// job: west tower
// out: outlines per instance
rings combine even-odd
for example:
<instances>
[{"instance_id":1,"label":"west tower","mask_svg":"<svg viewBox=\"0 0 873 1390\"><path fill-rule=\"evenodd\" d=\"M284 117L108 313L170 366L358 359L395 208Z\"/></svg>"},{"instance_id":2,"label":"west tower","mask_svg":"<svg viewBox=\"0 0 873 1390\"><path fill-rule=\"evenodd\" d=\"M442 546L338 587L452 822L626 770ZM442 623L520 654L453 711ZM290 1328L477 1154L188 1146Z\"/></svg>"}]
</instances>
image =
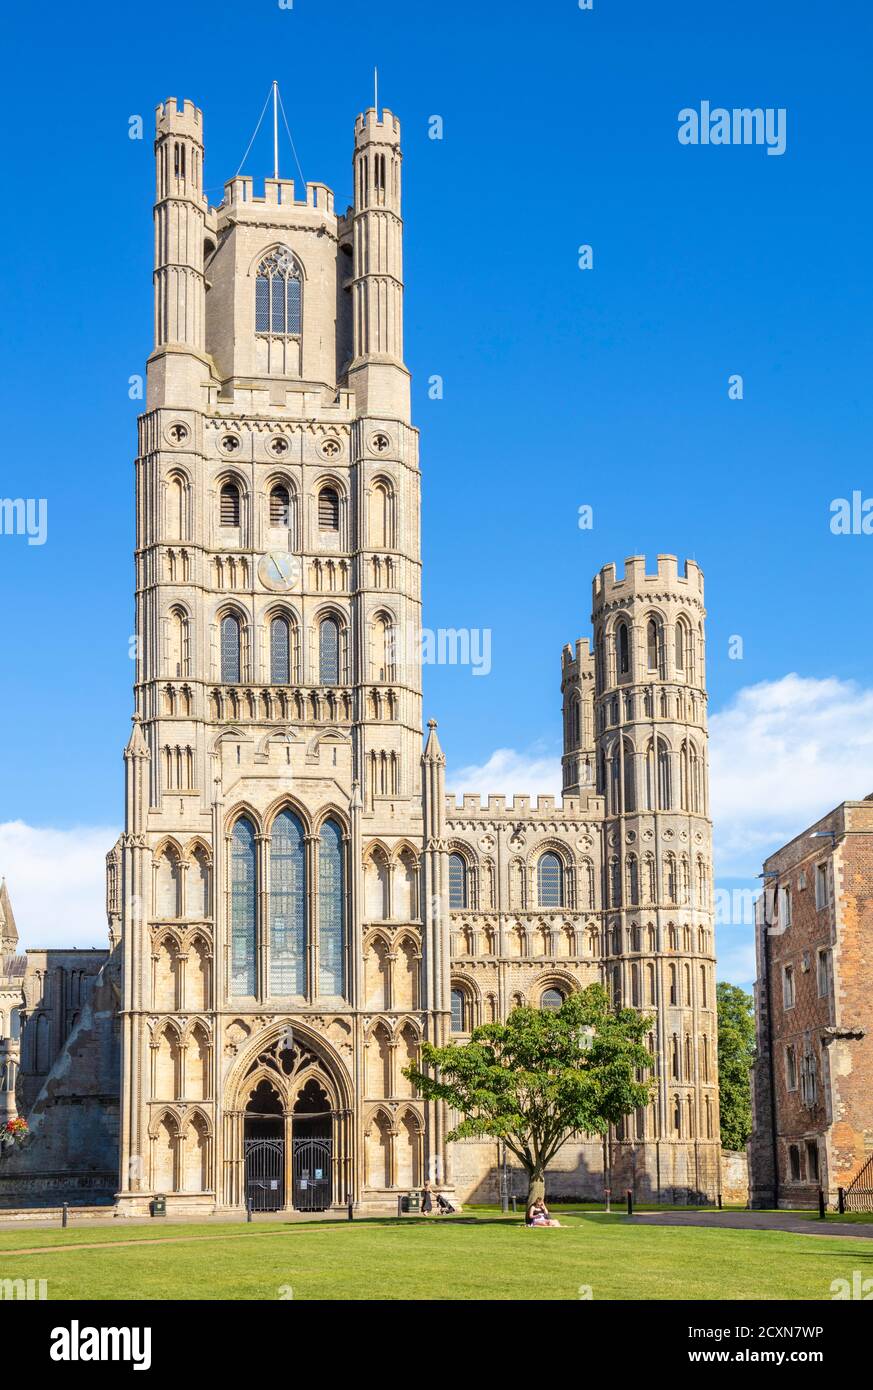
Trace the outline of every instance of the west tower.
<instances>
[{"instance_id":1,"label":"west tower","mask_svg":"<svg viewBox=\"0 0 873 1390\"><path fill-rule=\"evenodd\" d=\"M220 206L210 207L203 191L203 117L197 107L170 99L156 116L155 335L137 462L137 711L128 747L126 831L109 859L110 925L123 957L121 1202L134 1211L163 1191L176 1207L315 1206L374 1200L439 1168L441 1138L402 1075L424 1036L441 1037L448 1010L448 982L439 986L423 942L424 905L432 898L423 864L420 669L412 636L420 626L419 442L409 416L409 375L403 363L400 125L388 110L364 112L354 129L354 206L339 214L327 185L268 178L261 194L245 175L229 180Z\"/></svg>"}]
</instances>

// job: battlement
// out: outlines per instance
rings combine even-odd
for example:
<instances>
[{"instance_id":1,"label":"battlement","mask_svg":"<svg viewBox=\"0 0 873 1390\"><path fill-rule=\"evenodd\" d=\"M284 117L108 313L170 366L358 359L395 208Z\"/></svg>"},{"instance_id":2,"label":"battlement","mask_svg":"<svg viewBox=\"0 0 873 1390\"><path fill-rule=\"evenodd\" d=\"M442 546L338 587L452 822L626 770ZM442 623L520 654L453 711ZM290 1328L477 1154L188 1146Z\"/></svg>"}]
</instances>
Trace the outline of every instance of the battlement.
<instances>
[{"instance_id":1,"label":"battlement","mask_svg":"<svg viewBox=\"0 0 873 1390\"><path fill-rule=\"evenodd\" d=\"M188 135L202 144L203 123L202 111L196 107L193 101L186 99L180 104L177 98L171 97L156 107L156 136L160 136L172 132Z\"/></svg>"},{"instance_id":2,"label":"battlement","mask_svg":"<svg viewBox=\"0 0 873 1390\"><path fill-rule=\"evenodd\" d=\"M335 216L333 191L325 184L318 182L308 182L305 186L305 197L298 200L295 196L295 180L265 178L263 195L256 195L254 191L254 181L251 176L239 175L226 182L224 198L221 207L226 208L238 208L242 205L264 206L299 209L312 208L328 216Z\"/></svg>"},{"instance_id":3,"label":"battlement","mask_svg":"<svg viewBox=\"0 0 873 1390\"><path fill-rule=\"evenodd\" d=\"M696 562L689 559L685 561L684 574L679 575L677 556L668 554L658 554L657 559L657 569L655 573L647 574L645 556L632 556L625 559L624 574L617 579L615 563L610 563L603 566L593 582L593 594L595 606L605 603L614 597L620 597L636 592L649 590L654 593L663 588L684 588L703 599L703 574Z\"/></svg>"},{"instance_id":4,"label":"battlement","mask_svg":"<svg viewBox=\"0 0 873 1390\"><path fill-rule=\"evenodd\" d=\"M575 644L575 648L570 644L565 644L561 654L562 674L564 679L570 678L577 675L593 676L594 670L594 655L591 649L590 638L578 638Z\"/></svg>"},{"instance_id":5,"label":"battlement","mask_svg":"<svg viewBox=\"0 0 873 1390\"><path fill-rule=\"evenodd\" d=\"M505 794L488 794L485 806L479 793L463 793L460 803L456 794L447 792L445 801L447 817L472 815L495 818L508 815L519 816L543 815L550 818L565 816L575 817L582 811L582 802L578 796L563 796L560 805L556 805L555 795L537 794L535 807L531 805L531 796L524 794L515 794L507 807Z\"/></svg>"},{"instance_id":6,"label":"battlement","mask_svg":"<svg viewBox=\"0 0 873 1390\"><path fill-rule=\"evenodd\" d=\"M375 108L369 108L363 113L358 115L355 124L355 143L356 147L371 143L384 143L397 144L400 139L400 123L398 118L386 108L382 109L381 120Z\"/></svg>"}]
</instances>

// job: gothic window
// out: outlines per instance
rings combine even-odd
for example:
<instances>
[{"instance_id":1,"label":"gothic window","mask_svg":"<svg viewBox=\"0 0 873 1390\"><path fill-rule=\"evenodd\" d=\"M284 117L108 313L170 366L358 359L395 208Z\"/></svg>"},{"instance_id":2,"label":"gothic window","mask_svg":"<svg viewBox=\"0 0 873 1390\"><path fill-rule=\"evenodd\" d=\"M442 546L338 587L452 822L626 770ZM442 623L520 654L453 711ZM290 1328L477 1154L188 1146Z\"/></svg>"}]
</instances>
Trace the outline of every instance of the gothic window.
<instances>
[{"instance_id":1,"label":"gothic window","mask_svg":"<svg viewBox=\"0 0 873 1390\"><path fill-rule=\"evenodd\" d=\"M646 631L647 668L651 672L655 672L663 675L663 629L660 620L653 617L647 622Z\"/></svg>"},{"instance_id":2,"label":"gothic window","mask_svg":"<svg viewBox=\"0 0 873 1390\"><path fill-rule=\"evenodd\" d=\"M231 893L230 913L231 921L231 994L235 996L254 996L256 988L255 950L256 938L256 913L255 832L251 823L245 817L236 821L232 831L230 861Z\"/></svg>"},{"instance_id":3,"label":"gothic window","mask_svg":"<svg viewBox=\"0 0 873 1390\"><path fill-rule=\"evenodd\" d=\"M464 909L468 906L467 883L467 865L463 856L457 853L449 855L449 907L454 910Z\"/></svg>"},{"instance_id":4,"label":"gothic window","mask_svg":"<svg viewBox=\"0 0 873 1390\"><path fill-rule=\"evenodd\" d=\"M339 658L339 624L335 618L330 616L323 619L319 628L319 684L324 685L337 685L340 681Z\"/></svg>"},{"instance_id":5,"label":"gothic window","mask_svg":"<svg viewBox=\"0 0 873 1390\"><path fill-rule=\"evenodd\" d=\"M271 490L269 498L269 516L270 526L274 528L288 528L290 524L290 496L287 488L283 485L276 485Z\"/></svg>"},{"instance_id":6,"label":"gothic window","mask_svg":"<svg viewBox=\"0 0 873 1390\"><path fill-rule=\"evenodd\" d=\"M290 685L290 625L288 619L280 616L273 619L270 625L270 661L271 671L270 678L273 685Z\"/></svg>"},{"instance_id":7,"label":"gothic window","mask_svg":"<svg viewBox=\"0 0 873 1390\"><path fill-rule=\"evenodd\" d=\"M669 981L669 1001L670 1005L675 1006L679 1005L678 988L677 968L675 964L670 964L668 977Z\"/></svg>"},{"instance_id":8,"label":"gothic window","mask_svg":"<svg viewBox=\"0 0 873 1390\"><path fill-rule=\"evenodd\" d=\"M319 910L319 993L327 995L343 996L345 990L345 902L342 831L335 821L327 820L322 827L319 838L319 879L318 888Z\"/></svg>"},{"instance_id":9,"label":"gothic window","mask_svg":"<svg viewBox=\"0 0 873 1390\"><path fill-rule=\"evenodd\" d=\"M545 907L558 907L563 906L564 897L563 886L563 865L557 855L553 853L545 853L539 859L537 868L538 890L538 897L539 905Z\"/></svg>"},{"instance_id":10,"label":"gothic window","mask_svg":"<svg viewBox=\"0 0 873 1390\"><path fill-rule=\"evenodd\" d=\"M306 916L305 847L304 831L300 821L291 811L282 811L273 823L270 847L270 993L275 996L303 995L306 991Z\"/></svg>"},{"instance_id":11,"label":"gothic window","mask_svg":"<svg viewBox=\"0 0 873 1390\"><path fill-rule=\"evenodd\" d=\"M677 672L684 672L685 666L686 634L686 629L684 624L681 620L676 622L675 631L675 664Z\"/></svg>"},{"instance_id":12,"label":"gothic window","mask_svg":"<svg viewBox=\"0 0 873 1390\"><path fill-rule=\"evenodd\" d=\"M169 629L168 638L168 675L175 677L181 677L189 674L189 626L187 616L182 608L173 608L170 612L168 622Z\"/></svg>"},{"instance_id":13,"label":"gothic window","mask_svg":"<svg viewBox=\"0 0 873 1390\"><path fill-rule=\"evenodd\" d=\"M639 902L639 867L636 855L630 854L627 860L628 896L628 903L634 905ZM633 949L639 949L638 945Z\"/></svg>"},{"instance_id":14,"label":"gothic window","mask_svg":"<svg viewBox=\"0 0 873 1390\"><path fill-rule=\"evenodd\" d=\"M318 495L318 528L320 532L339 532L339 495L335 488L328 486L322 488Z\"/></svg>"},{"instance_id":15,"label":"gothic window","mask_svg":"<svg viewBox=\"0 0 873 1390\"><path fill-rule=\"evenodd\" d=\"M469 1002L465 991L460 988L453 988L451 992L451 1032L456 1033L464 1033L469 1031Z\"/></svg>"},{"instance_id":16,"label":"gothic window","mask_svg":"<svg viewBox=\"0 0 873 1390\"><path fill-rule=\"evenodd\" d=\"M394 634L390 616L380 612L374 619L372 629L372 679L380 683L392 681L394 677L393 657L394 653Z\"/></svg>"},{"instance_id":17,"label":"gothic window","mask_svg":"<svg viewBox=\"0 0 873 1390\"><path fill-rule=\"evenodd\" d=\"M630 666L629 659L629 638L627 624L621 621L616 628L616 669L619 676L629 673Z\"/></svg>"},{"instance_id":18,"label":"gothic window","mask_svg":"<svg viewBox=\"0 0 873 1390\"><path fill-rule=\"evenodd\" d=\"M545 1010L556 1011L560 1009L564 1002L565 997L561 990L554 988L550 988L545 990L541 998L540 1007Z\"/></svg>"},{"instance_id":19,"label":"gothic window","mask_svg":"<svg viewBox=\"0 0 873 1390\"><path fill-rule=\"evenodd\" d=\"M221 681L226 684L239 684L241 677L241 627L239 619L234 614L228 614L221 620Z\"/></svg>"},{"instance_id":20,"label":"gothic window","mask_svg":"<svg viewBox=\"0 0 873 1390\"><path fill-rule=\"evenodd\" d=\"M235 483L227 482L222 486L220 494L220 526L225 527L239 527L241 510L240 495L239 487Z\"/></svg>"},{"instance_id":21,"label":"gothic window","mask_svg":"<svg viewBox=\"0 0 873 1390\"><path fill-rule=\"evenodd\" d=\"M623 780L624 804L623 808L625 812L632 812L636 810L635 763L635 756L633 744L628 740L623 741Z\"/></svg>"},{"instance_id":22,"label":"gothic window","mask_svg":"<svg viewBox=\"0 0 873 1390\"><path fill-rule=\"evenodd\" d=\"M610 905L615 907L621 905L621 869L618 857L612 856L609 861L608 872L609 901Z\"/></svg>"},{"instance_id":23,"label":"gothic window","mask_svg":"<svg viewBox=\"0 0 873 1390\"><path fill-rule=\"evenodd\" d=\"M257 333L285 336L298 336L301 331L301 289L300 268L288 248L280 247L265 257L258 266L255 288L255 327Z\"/></svg>"}]
</instances>

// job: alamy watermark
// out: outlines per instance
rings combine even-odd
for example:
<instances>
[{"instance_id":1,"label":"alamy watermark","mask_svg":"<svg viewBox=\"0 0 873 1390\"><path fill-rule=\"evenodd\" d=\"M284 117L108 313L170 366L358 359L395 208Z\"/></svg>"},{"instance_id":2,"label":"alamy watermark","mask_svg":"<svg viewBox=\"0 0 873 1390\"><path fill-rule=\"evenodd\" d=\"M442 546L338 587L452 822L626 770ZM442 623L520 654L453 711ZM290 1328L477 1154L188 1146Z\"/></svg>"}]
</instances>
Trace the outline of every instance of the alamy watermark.
<instances>
[{"instance_id":1,"label":"alamy watermark","mask_svg":"<svg viewBox=\"0 0 873 1390\"><path fill-rule=\"evenodd\" d=\"M26 536L28 545L42 546L47 538L47 500L43 498L0 498L0 534L7 536Z\"/></svg>"},{"instance_id":2,"label":"alamy watermark","mask_svg":"<svg viewBox=\"0 0 873 1390\"><path fill-rule=\"evenodd\" d=\"M678 114L679 128L677 134L679 142L684 145L766 145L768 157L785 153L787 134L787 108L732 108L712 107L709 101L702 100L699 109L683 108Z\"/></svg>"}]
</instances>

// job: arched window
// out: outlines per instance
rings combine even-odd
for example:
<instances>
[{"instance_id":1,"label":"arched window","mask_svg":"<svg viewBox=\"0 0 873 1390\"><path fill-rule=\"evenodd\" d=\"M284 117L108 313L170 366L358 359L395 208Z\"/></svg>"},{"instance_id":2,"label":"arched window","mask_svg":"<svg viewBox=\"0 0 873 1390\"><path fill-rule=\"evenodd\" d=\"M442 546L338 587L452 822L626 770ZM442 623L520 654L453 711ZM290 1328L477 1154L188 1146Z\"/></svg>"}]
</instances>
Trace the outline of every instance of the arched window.
<instances>
[{"instance_id":1,"label":"arched window","mask_svg":"<svg viewBox=\"0 0 873 1390\"><path fill-rule=\"evenodd\" d=\"M324 685L337 685L340 681L339 641L339 624L334 617L328 616L322 620L319 629L319 684Z\"/></svg>"},{"instance_id":2,"label":"arched window","mask_svg":"<svg viewBox=\"0 0 873 1390\"><path fill-rule=\"evenodd\" d=\"M623 790L624 800L623 809L625 813L636 811L635 749L630 740L624 739L623 744Z\"/></svg>"},{"instance_id":3,"label":"arched window","mask_svg":"<svg viewBox=\"0 0 873 1390\"><path fill-rule=\"evenodd\" d=\"M266 256L258 266L255 289L255 332L283 336L298 336L301 331L301 283L299 266L288 248L280 247Z\"/></svg>"},{"instance_id":4,"label":"arched window","mask_svg":"<svg viewBox=\"0 0 873 1390\"><path fill-rule=\"evenodd\" d=\"M449 903L450 909L465 909L468 905L467 880L467 865L463 855L456 853L449 855Z\"/></svg>"},{"instance_id":5,"label":"arched window","mask_svg":"<svg viewBox=\"0 0 873 1390\"><path fill-rule=\"evenodd\" d=\"M274 486L271 490L269 498L269 518L270 526L274 528L288 528L290 524L290 496L287 488L280 484Z\"/></svg>"},{"instance_id":6,"label":"arched window","mask_svg":"<svg viewBox=\"0 0 873 1390\"><path fill-rule=\"evenodd\" d=\"M684 623L680 619L675 626L675 664L677 672L684 672L686 659L687 631Z\"/></svg>"},{"instance_id":7,"label":"arched window","mask_svg":"<svg viewBox=\"0 0 873 1390\"><path fill-rule=\"evenodd\" d=\"M559 857L553 853L545 853L539 859L537 868L538 890L538 897L539 905L545 907L558 907L563 906L564 899L563 866Z\"/></svg>"},{"instance_id":8,"label":"arched window","mask_svg":"<svg viewBox=\"0 0 873 1390\"><path fill-rule=\"evenodd\" d=\"M275 997L306 994L306 913L305 838L301 821L290 811L282 811L273 823L270 847L270 991Z\"/></svg>"},{"instance_id":9,"label":"arched window","mask_svg":"<svg viewBox=\"0 0 873 1390\"><path fill-rule=\"evenodd\" d=\"M255 834L252 824L244 817L235 822L232 833L230 861L231 893L230 913L231 921L231 994L235 996L254 996L256 989L256 901Z\"/></svg>"},{"instance_id":10,"label":"arched window","mask_svg":"<svg viewBox=\"0 0 873 1390\"><path fill-rule=\"evenodd\" d=\"M470 1031L470 1010L468 997L465 990L455 986L451 992L451 1032L456 1033L465 1033Z\"/></svg>"},{"instance_id":11,"label":"arched window","mask_svg":"<svg viewBox=\"0 0 873 1390\"><path fill-rule=\"evenodd\" d=\"M281 616L273 619L270 625L270 645L271 685L289 685L291 680L290 669L290 624L286 617Z\"/></svg>"},{"instance_id":12,"label":"arched window","mask_svg":"<svg viewBox=\"0 0 873 1390\"><path fill-rule=\"evenodd\" d=\"M616 629L616 665L617 675L629 674L630 665L629 660L629 636L626 622L620 622Z\"/></svg>"},{"instance_id":13,"label":"arched window","mask_svg":"<svg viewBox=\"0 0 873 1390\"><path fill-rule=\"evenodd\" d=\"M220 498L220 526L225 527L239 527L241 510L239 486L232 482L227 482L221 487Z\"/></svg>"},{"instance_id":14,"label":"arched window","mask_svg":"<svg viewBox=\"0 0 873 1390\"><path fill-rule=\"evenodd\" d=\"M343 996L345 991L345 901L342 830L334 820L327 820L322 827L319 838L319 874L318 889L319 911L319 992L324 995Z\"/></svg>"},{"instance_id":15,"label":"arched window","mask_svg":"<svg viewBox=\"0 0 873 1390\"><path fill-rule=\"evenodd\" d=\"M649 671L660 671L662 646L660 623L654 617L647 622L647 667Z\"/></svg>"},{"instance_id":16,"label":"arched window","mask_svg":"<svg viewBox=\"0 0 873 1390\"><path fill-rule=\"evenodd\" d=\"M167 674L176 678L189 675L189 627L187 615L181 608L175 607L170 612L168 622L168 645Z\"/></svg>"},{"instance_id":17,"label":"arched window","mask_svg":"<svg viewBox=\"0 0 873 1390\"><path fill-rule=\"evenodd\" d=\"M221 620L221 681L226 684L239 684L241 677L241 627L239 619L234 614L228 614Z\"/></svg>"},{"instance_id":18,"label":"arched window","mask_svg":"<svg viewBox=\"0 0 873 1390\"><path fill-rule=\"evenodd\" d=\"M666 742L662 739L657 739L657 792L658 796L657 809L668 810L672 808L672 784L670 754Z\"/></svg>"},{"instance_id":19,"label":"arched window","mask_svg":"<svg viewBox=\"0 0 873 1390\"><path fill-rule=\"evenodd\" d=\"M321 489L318 495L318 528L320 532L337 532L339 528L339 517L340 509L338 492L334 487L326 486Z\"/></svg>"},{"instance_id":20,"label":"arched window","mask_svg":"<svg viewBox=\"0 0 873 1390\"><path fill-rule=\"evenodd\" d=\"M562 991L556 988L550 988L545 990L541 998L540 1007L545 1010L556 1011L562 1007L565 997Z\"/></svg>"}]
</instances>

